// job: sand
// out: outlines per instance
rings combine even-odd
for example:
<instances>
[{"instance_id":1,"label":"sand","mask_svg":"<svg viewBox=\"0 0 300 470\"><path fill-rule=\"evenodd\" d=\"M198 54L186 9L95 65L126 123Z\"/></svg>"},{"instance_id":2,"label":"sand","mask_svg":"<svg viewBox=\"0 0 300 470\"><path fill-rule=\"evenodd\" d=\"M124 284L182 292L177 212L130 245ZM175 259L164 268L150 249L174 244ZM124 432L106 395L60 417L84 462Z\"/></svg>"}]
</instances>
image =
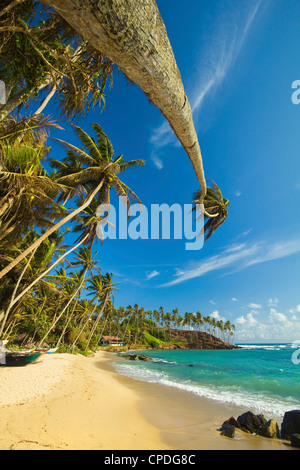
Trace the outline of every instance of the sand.
<instances>
[{"instance_id":1,"label":"sand","mask_svg":"<svg viewBox=\"0 0 300 470\"><path fill-rule=\"evenodd\" d=\"M111 365L112 356L108 353L100 352L93 357L87 358L80 355L57 354L45 355L36 363L18 368L0 368L0 450L161 450L166 452L170 450L290 450L291 447L280 441L238 433L235 439L223 438L217 430L225 419L239 414L240 410L197 397L191 394L160 385L144 383L121 376L115 372Z\"/></svg>"}]
</instances>

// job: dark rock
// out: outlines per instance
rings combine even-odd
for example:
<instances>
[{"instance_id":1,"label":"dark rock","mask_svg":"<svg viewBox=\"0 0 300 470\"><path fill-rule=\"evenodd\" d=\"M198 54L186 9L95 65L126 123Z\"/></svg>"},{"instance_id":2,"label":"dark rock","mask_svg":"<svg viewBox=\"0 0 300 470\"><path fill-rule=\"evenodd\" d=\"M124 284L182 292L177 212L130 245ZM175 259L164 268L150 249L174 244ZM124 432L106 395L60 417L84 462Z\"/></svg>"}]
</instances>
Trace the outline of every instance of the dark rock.
<instances>
[{"instance_id":1,"label":"dark rock","mask_svg":"<svg viewBox=\"0 0 300 470\"><path fill-rule=\"evenodd\" d=\"M259 414L258 416L257 414L257 418L261 421L262 425L263 426L267 424L267 420L263 414Z\"/></svg>"},{"instance_id":2,"label":"dark rock","mask_svg":"<svg viewBox=\"0 0 300 470\"><path fill-rule=\"evenodd\" d=\"M300 450L300 434L295 433L290 436L291 444L292 447L299 448Z\"/></svg>"},{"instance_id":3,"label":"dark rock","mask_svg":"<svg viewBox=\"0 0 300 470\"><path fill-rule=\"evenodd\" d=\"M274 419L272 419L270 420L264 424L264 426L259 429L258 432L259 435L264 437L271 438L279 438L279 427L277 423Z\"/></svg>"},{"instance_id":4,"label":"dark rock","mask_svg":"<svg viewBox=\"0 0 300 470\"><path fill-rule=\"evenodd\" d=\"M293 410L285 413L284 416L281 426L281 438L286 440L290 439L291 435L294 434L300 434L300 410Z\"/></svg>"},{"instance_id":5,"label":"dark rock","mask_svg":"<svg viewBox=\"0 0 300 470\"><path fill-rule=\"evenodd\" d=\"M235 436L235 426L232 425L227 423L223 423L221 430L221 435L230 438L234 438Z\"/></svg>"},{"instance_id":6,"label":"dark rock","mask_svg":"<svg viewBox=\"0 0 300 470\"><path fill-rule=\"evenodd\" d=\"M230 417L229 419L224 422L222 426L225 426L223 425L228 424L234 426L236 428L241 429L241 427L237 420L233 417Z\"/></svg>"},{"instance_id":7,"label":"dark rock","mask_svg":"<svg viewBox=\"0 0 300 470\"><path fill-rule=\"evenodd\" d=\"M153 361L153 358L149 357L150 356L139 355L138 358L138 360L145 361Z\"/></svg>"},{"instance_id":8,"label":"dark rock","mask_svg":"<svg viewBox=\"0 0 300 470\"><path fill-rule=\"evenodd\" d=\"M256 415L250 411L249 411L237 417L237 420L242 430L246 432L250 432L252 434L256 434L261 427L264 426L264 423L261 415Z\"/></svg>"},{"instance_id":9,"label":"dark rock","mask_svg":"<svg viewBox=\"0 0 300 470\"><path fill-rule=\"evenodd\" d=\"M153 361L153 358L152 358L148 356L132 354L127 354L123 355L123 354L120 356L126 359L131 360L149 361Z\"/></svg>"}]
</instances>

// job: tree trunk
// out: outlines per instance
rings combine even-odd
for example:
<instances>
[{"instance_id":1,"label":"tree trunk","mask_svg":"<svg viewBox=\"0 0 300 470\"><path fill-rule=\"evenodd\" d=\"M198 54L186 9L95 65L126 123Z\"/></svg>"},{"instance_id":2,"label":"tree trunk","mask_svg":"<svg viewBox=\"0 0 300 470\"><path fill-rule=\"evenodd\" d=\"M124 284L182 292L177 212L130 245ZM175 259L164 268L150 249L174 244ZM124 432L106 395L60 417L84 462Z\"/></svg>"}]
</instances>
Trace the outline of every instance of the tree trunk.
<instances>
[{"instance_id":1,"label":"tree trunk","mask_svg":"<svg viewBox=\"0 0 300 470\"><path fill-rule=\"evenodd\" d=\"M53 322L51 326L46 333L39 343L39 347L42 347L43 344L46 339L54 327L60 319L71 303L80 290L81 290L85 280L86 272L87 274L87 269L86 269L83 275L83 278L78 288L76 289L71 297L54 322Z\"/></svg>"},{"instance_id":2,"label":"tree trunk","mask_svg":"<svg viewBox=\"0 0 300 470\"><path fill-rule=\"evenodd\" d=\"M95 304L93 310L90 316L88 316L88 317L82 328L81 328L74 341L71 347L73 351L76 345L78 340L83 332L85 328L94 314L95 311L98 303L98 299Z\"/></svg>"},{"instance_id":3,"label":"tree trunk","mask_svg":"<svg viewBox=\"0 0 300 470\"><path fill-rule=\"evenodd\" d=\"M21 273L15 286L13 292L9 305L4 316L4 318L2 324L0 328L0 337L1 339L5 326L6 322L8 318L9 313L13 306L17 301L15 301L15 297L19 286L22 279L26 271L29 266L32 259L36 251L37 250L34 250L31 255L29 259Z\"/></svg>"},{"instance_id":4,"label":"tree trunk","mask_svg":"<svg viewBox=\"0 0 300 470\"><path fill-rule=\"evenodd\" d=\"M89 205L100 190L104 182L104 179L102 179L98 186L93 190L82 205L59 222L53 226L49 229L42 235L30 246L20 255L12 262L3 269L0 273L0 279L3 277L21 261L30 253L34 250L46 239L54 232L62 226L71 220Z\"/></svg>"},{"instance_id":5,"label":"tree trunk","mask_svg":"<svg viewBox=\"0 0 300 470\"><path fill-rule=\"evenodd\" d=\"M101 317L104 311L109 295L107 294L106 293L105 298L102 307L95 321L89 336L86 346L85 351L87 351L91 340L97 327Z\"/></svg>"},{"instance_id":6,"label":"tree trunk","mask_svg":"<svg viewBox=\"0 0 300 470\"><path fill-rule=\"evenodd\" d=\"M81 246L85 241L88 237L88 233L79 243L74 246L69 250L62 255L53 263L42 273L16 297L13 296L11 303L10 308L24 296L26 292L27 292L32 288L33 288L35 284L48 274L52 269L71 253ZM29 262L32 259L30 258Z\"/></svg>"},{"instance_id":7,"label":"tree trunk","mask_svg":"<svg viewBox=\"0 0 300 470\"><path fill-rule=\"evenodd\" d=\"M100 0L96 1L84 0L41 0L47 5L53 8L85 39L97 50L102 52L119 67L126 76L140 87L148 97L151 102L157 106L168 121L174 132L182 144L192 163L201 187L202 193L198 203L202 203L206 192L206 185L200 148L193 121L191 109L183 86L181 78L167 34L165 26L158 9L155 0Z\"/></svg>"}]
</instances>

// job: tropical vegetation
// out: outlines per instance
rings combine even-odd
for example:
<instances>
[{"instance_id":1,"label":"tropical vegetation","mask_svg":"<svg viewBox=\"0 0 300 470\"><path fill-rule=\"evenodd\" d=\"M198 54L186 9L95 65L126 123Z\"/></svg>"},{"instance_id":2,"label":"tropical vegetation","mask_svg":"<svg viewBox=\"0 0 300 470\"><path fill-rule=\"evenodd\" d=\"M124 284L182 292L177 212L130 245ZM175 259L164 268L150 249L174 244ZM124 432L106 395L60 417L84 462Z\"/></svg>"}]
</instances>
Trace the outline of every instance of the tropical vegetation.
<instances>
[{"instance_id":1,"label":"tropical vegetation","mask_svg":"<svg viewBox=\"0 0 300 470\"><path fill-rule=\"evenodd\" d=\"M16 1L2 0L0 14L0 77L6 84L6 103L0 106L0 339L17 340L22 344L55 344L65 350L79 349L86 351L97 347L100 338L103 334L120 336L129 345L148 345L156 347L169 341L171 328L187 328L206 331L220 336L229 341L233 336L234 326L197 313L180 316L178 309L165 313L162 307L151 312L137 305L116 308L114 304L114 292L121 287L114 282L112 273L102 273L95 244L101 235L102 216L97 210L100 204L110 203L111 191L127 198L128 202L140 202L139 196L122 181L123 173L144 163L143 159L126 160L123 155L115 156L112 144L99 123L93 123L91 135L74 123L94 106L105 107L105 89L112 80L113 63L83 38L56 11L33 0ZM206 240L227 217L228 202L214 182L212 188L207 188L204 204L206 211ZM63 122L71 124L81 147L57 138L65 157L50 158L50 139L53 129L60 129ZM51 100L57 115L46 117L44 113ZM203 197L203 190L195 194L195 203Z\"/></svg>"}]
</instances>

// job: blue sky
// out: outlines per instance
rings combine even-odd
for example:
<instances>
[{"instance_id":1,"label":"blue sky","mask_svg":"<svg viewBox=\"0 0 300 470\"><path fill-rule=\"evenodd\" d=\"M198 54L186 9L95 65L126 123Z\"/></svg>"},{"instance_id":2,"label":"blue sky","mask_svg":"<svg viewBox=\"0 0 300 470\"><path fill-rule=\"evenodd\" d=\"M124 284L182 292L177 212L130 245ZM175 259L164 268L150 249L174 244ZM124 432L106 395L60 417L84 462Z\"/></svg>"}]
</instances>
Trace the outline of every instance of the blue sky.
<instances>
[{"instance_id":1,"label":"blue sky","mask_svg":"<svg viewBox=\"0 0 300 470\"><path fill-rule=\"evenodd\" d=\"M191 106L203 156L206 179L215 181L230 202L228 219L199 251L186 251L182 240L107 240L96 247L103 272L113 272L120 291L115 294L115 306L137 304L147 309L158 309L161 305L168 311L179 307L180 313L200 311L204 315L211 315L236 323L236 342L276 342L300 340L300 158L300 107L292 103L292 83L300 78L297 46L300 42L300 5L298 0L240 0L208 0L181 2L177 0L158 0L158 6L165 23ZM115 70L112 90L106 89L106 109L102 114L95 110L77 124L92 134L91 122L99 122L112 141L116 155L123 154L126 159L143 158L147 166L128 171L123 180L136 192L147 207L154 203L190 204L198 184L190 162L157 108L152 105L137 85L129 85L121 72ZM57 131L51 135L78 144L72 130L67 126L65 131ZM51 157L62 158L65 152L54 143Z\"/></svg>"}]
</instances>

